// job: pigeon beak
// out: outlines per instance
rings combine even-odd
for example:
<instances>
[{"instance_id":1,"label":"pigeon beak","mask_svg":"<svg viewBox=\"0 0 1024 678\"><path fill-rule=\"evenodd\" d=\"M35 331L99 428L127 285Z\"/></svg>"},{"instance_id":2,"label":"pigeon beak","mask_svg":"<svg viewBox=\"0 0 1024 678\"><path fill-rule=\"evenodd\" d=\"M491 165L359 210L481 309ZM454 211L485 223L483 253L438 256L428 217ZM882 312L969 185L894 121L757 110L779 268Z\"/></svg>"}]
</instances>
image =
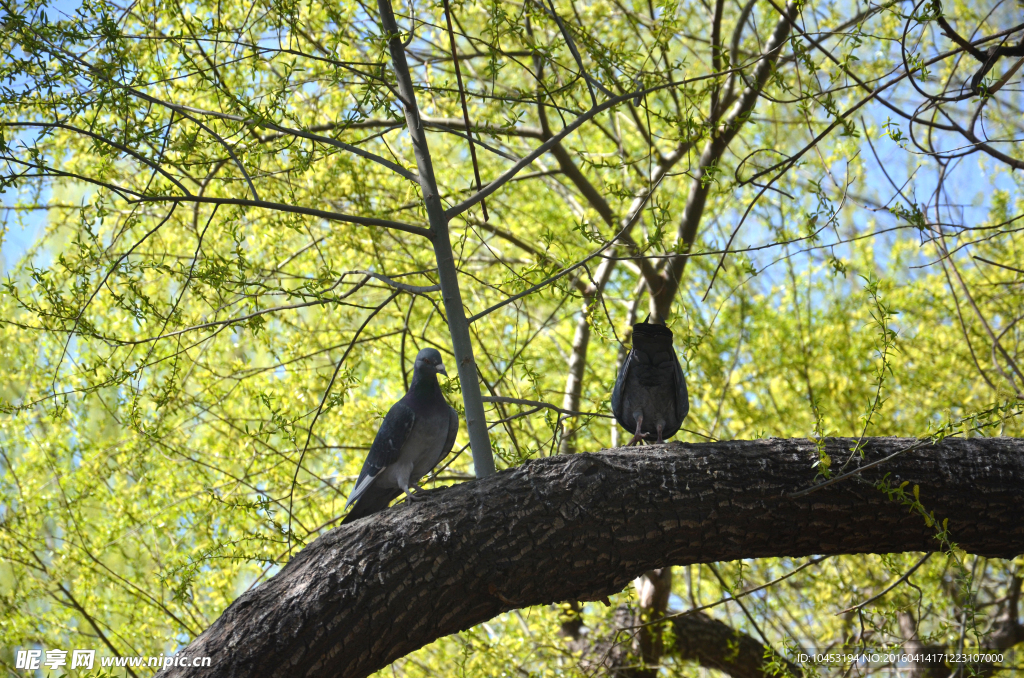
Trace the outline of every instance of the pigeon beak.
<instances>
[{"instance_id":1,"label":"pigeon beak","mask_svg":"<svg viewBox=\"0 0 1024 678\"><path fill-rule=\"evenodd\" d=\"M436 372L443 375L448 376L445 368L444 365L439 363L436 367Z\"/></svg>"}]
</instances>

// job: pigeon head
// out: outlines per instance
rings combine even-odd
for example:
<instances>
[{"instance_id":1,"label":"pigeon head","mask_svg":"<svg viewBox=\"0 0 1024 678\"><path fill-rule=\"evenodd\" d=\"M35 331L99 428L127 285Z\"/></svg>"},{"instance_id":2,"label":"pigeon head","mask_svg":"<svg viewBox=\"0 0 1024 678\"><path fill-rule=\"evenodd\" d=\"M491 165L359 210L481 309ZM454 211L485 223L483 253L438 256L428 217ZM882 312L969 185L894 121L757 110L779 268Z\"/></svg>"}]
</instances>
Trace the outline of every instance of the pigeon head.
<instances>
[{"instance_id":1,"label":"pigeon head","mask_svg":"<svg viewBox=\"0 0 1024 678\"><path fill-rule=\"evenodd\" d=\"M439 351L433 348L424 348L417 354L414 365L414 370L417 376L435 375L439 373L447 376L446 370L442 362L442 357Z\"/></svg>"}]
</instances>

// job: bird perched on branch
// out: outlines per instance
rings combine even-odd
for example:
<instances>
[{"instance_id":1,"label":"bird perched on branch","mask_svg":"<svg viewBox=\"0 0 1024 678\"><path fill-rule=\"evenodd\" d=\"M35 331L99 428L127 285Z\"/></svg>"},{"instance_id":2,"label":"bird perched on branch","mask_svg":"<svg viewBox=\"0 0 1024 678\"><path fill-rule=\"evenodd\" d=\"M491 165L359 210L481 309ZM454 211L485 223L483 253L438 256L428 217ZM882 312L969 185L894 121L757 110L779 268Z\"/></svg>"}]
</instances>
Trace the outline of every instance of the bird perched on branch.
<instances>
[{"instance_id":1,"label":"bird perched on branch","mask_svg":"<svg viewBox=\"0 0 1024 678\"><path fill-rule=\"evenodd\" d=\"M389 409L374 440L346 506L356 504L342 522L344 524L383 510L390 502L404 491L409 502L415 498L409 488L421 489L416 483L452 451L459 425L457 412L446 402L437 380L438 373L447 375L440 352L432 348L425 348L417 354L414 365L414 375L406 395Z\"/></svg>"},{"instance_id":2,"label":"bird perched on branch","mask_svg":"<svg viewBox=\"0 0 1024 678\"><path fill-rule=\"evenodd\" d=\"M627 446L656 434L659 445L678 431L689 410L687 387L680 364L673 347L673 332L665 326L648 322L649 317L642 322L633 325L632 346L619 372L611 398L613 414L620 425L634 434Z\"/></svg>"}]
</instances>

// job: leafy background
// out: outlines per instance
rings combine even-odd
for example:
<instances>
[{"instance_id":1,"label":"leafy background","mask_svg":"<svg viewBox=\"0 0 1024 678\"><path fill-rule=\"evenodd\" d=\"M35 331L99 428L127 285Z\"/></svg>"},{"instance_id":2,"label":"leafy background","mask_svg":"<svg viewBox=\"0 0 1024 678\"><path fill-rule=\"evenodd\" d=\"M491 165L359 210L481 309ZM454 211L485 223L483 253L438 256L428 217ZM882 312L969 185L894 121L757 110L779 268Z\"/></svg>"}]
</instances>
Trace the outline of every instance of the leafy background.
<instances>
[{"instance_id":1,"label":"leafy background","mask_svg":"<svg viewBox=\"0 0 1024 678\"><path fill-rule=\"evenodd\" d=\"M17 648L94 648L105 654L170 654L199 633L239 594L272 576L293 553L335 524L382 415L404 391L414 354L427 345L451 353L440 295L400 293L359 271L373 271L417 286L436 283L430 243L412 233L296 214L294 206L425 225L419 185L341 147L282 131L283 127L340 141L415 168L375 8L358 3L43 2L0 3L4 289L0 301L0 661L11 672ZM771 4L755 3L737 43L715 52L709 9L699 2L452 3L480 176L492 179L540 142L539 97L554 131L605 95L584 77L550 8L563 18L592 79L616 95L676 82L598 116L563 141L568 154L616 215L624 215L665 153L687 151L649 199L628 245L607 250L619 259L596 304L580 301L601 259L471 324L484 394L562 403L575 328L585 318L591 333L576 418L504 403L488 407L499 469L558 452L567 437L578 451L594 451L623 441L607 416L612 385L633 318L647 313L641 268L685 253L677 226L696 181L712 187L670 318L690 388L691 411L679 440L880 435L1021 435L1019 353L1024 305L1021 174L947 131L915 129L877 99L850 113L872 87L952 47L933 22L937 7L964 35L991 36L1019 22L1013 3L835 3L801 7L800 25L828 44L833 60L799 35L788 41L754 111L719 162L698 172L700 149L715 130L707 115L731 65L751 69L778 17ZM750 618L732 602L712 614L791 657L801 648L899 643L896 611L913 610L930 642L983 648L998 616L1005 613L1023 561L988 560L952 551L932 557L907 584L855 614L833 614L865 600L920 559L920 554L833 557L747 599ZM548 154L450 226L466 307L471 315L551 277L608 242L617 232ZM572 675L585 670L560 634L567 610L556 606L516 611L422 649L388 669L404 675ZM455 205L477 187L441 4L396 4L424 114L432 120L430 147L444 203ZM784 574L800 562L764 558L709 566L677 568L671 607L699 606ZM884 90L888 104L943 120L920 90L953 92L978 67L962 55L941 60ZM993 146L1012 154L1022 107L1018 75L990 99L982 122ZM636 605L629 589L604 606L587 604L581 614L593 639L614 633L616 608ZM463 452L433 482L461 482L474 472ZM757 201L764 180L750 177L805 149ZM949 118L968 122L980 99L944 104ZM665 656L666 675L693 675L693 663ZM745 9L725 3L727 36ZM461 409L459 382L443 384L451 403ZM989 85L1014 64L1006 58L990 74ZM277 208L224 202L257 199ZM211 202L179 199L184 189Z\"/></svg>"}]
</instances>

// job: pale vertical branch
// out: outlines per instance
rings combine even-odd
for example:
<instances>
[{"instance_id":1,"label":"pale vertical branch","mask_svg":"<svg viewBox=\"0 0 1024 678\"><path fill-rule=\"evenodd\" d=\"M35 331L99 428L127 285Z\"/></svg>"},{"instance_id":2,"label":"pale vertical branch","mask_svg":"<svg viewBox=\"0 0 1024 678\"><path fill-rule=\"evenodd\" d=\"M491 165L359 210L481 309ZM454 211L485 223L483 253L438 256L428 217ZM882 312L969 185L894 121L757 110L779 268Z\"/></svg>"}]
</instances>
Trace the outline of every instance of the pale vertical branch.
<instances>
[{"instance_id":1,"label":"pale vertical branch","mask_svg":"<svg viewBox=\"0 0 1024 678\"><path fill-rule=\"evenodd\" d=\"M655 676L662 656L666 650L662 630L659 625L650 626L646 624L665 616L668 609L670 596L672 589L672 567L665 567L648 571L633 581L638 597L638 623L646 625L640 627L637 639L643 674Z\"/></svg>"},{"instance_id":2,"label":"pale vertical branch","mask_svg":"<svg viewBox=\"0 0 1024 678\"><path fill-rule=\"evenodd\" d=\"M580 317L577 322L570 355L566 385L563 401L563 410L578 411L582 392L583 376L586 366L588 349L591 332L590 316L615 267L616 259L609 257L601 262L592 283L588 285L583 294L583 304ZM559 454L570 454L575 452L575 417L567 417L563 423L563 433L559 447Z\"/></svg>"},{"instance_id":3,"label":"pale vertical branch","mask_svg":"<svg viewBox=\"0 0 1024 678\"><path fill-rule=\"evenodd\" d=\"M721 29L724 0L716 0L712 16L711 53L712 73L718 73L722 71L722 55L723 49L721 43ZM721 81L717 81L711 93L710 114L709 119L712 126L716 125L719 115L719 104L722 87Z\"/></svg>"},{"instance_id":4,"label":"pale vertical branch","mask_svg":"<svg viewBox=\"0 0 1024 678\"><path fill-rule=\"evenodd\" d=\"M382 26L388 38L388 45L417 163L418 177L430 227L438 274L462 391L466 420L476 475L481 478L493 474L495 470L467 317L463 306L454 257L450 241L448 223L438 192L424 128L419 111L409 68L390 0L378 0Z\"/></svg>"}]
</instances>

